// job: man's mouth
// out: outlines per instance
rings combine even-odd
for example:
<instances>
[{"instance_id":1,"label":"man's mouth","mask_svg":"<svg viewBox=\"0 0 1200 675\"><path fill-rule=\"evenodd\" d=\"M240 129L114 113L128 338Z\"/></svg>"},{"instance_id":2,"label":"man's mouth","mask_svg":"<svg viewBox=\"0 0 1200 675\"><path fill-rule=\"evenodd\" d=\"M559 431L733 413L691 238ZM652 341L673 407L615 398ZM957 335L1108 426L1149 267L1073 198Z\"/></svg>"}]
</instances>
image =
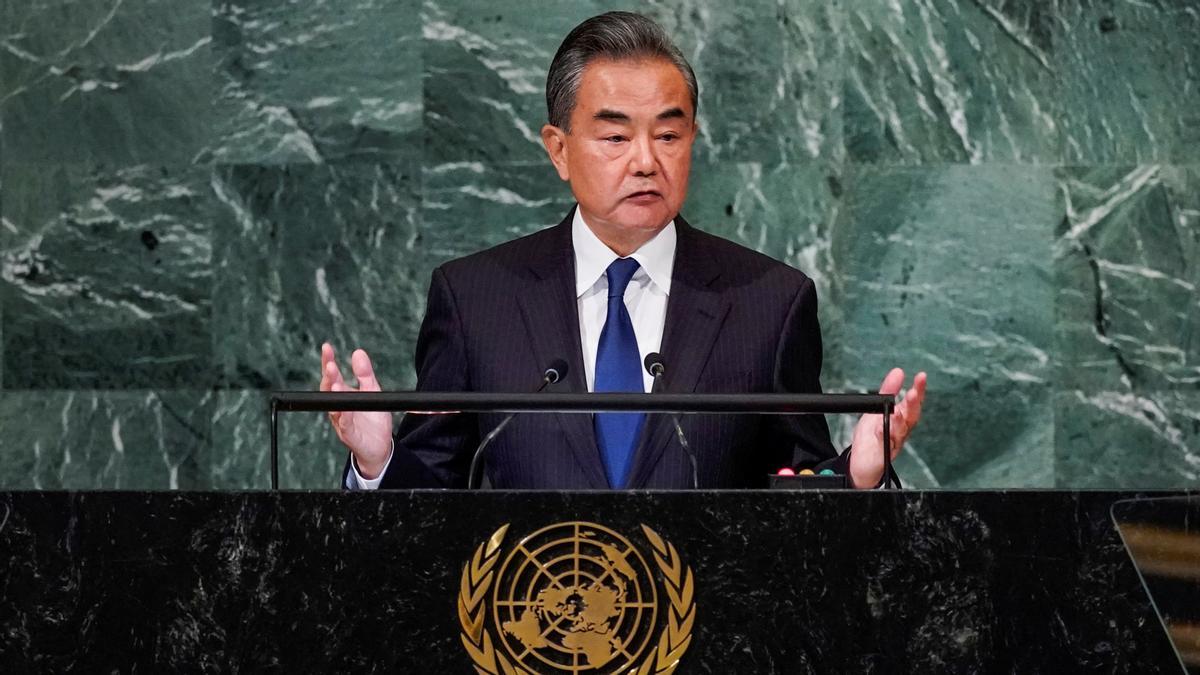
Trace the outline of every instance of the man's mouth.
<instances>
[{"instance_id":1,"label":"man's mouth","mask_svg":"<svg viewBox=\"0 0 1200 675\"><path fill-rule=\"evenodd\" d=\"M661 193L654 190L648 190L646 191L640 191L632 193L626 196L626 199L639 200L647 200L657 198L661 198Z\"/></svg>"}]
</instances>

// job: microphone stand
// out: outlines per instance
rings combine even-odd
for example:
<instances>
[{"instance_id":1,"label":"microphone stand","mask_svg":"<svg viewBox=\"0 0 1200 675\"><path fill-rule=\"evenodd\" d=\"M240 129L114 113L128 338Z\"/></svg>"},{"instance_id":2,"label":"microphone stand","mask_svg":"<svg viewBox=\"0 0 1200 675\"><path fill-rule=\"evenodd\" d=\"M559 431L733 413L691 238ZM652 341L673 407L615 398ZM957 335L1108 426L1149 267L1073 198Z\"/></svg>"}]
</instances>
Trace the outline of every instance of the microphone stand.
<instances>
[{"instance_id":1,"label":"microphone stand","mask_svg":"<svg viewBox=\"0 0 1200 675\"><path fill-rule=\"evenodd\" d=\"M483 460L484 450L502 431L512 420L516 416L515 412L509 414L490 432L485 436L477 447L473 455L469 470L467 490L477 489L482 478ZM552 364L544 373L541 384L533 393L541 393L547 386L559 382L567 371L566 363L560 360Z\"/></svg>"},{"instance_id":2,"label":"microphone stand","mask_svg":"<svg viewBox=\"0 0 1200 675\"><path fill-rule=\"evenodd\" d=\"M678 439L690 463L693 489L699 489L697 461L693 452L682 429L678 413L671 413L671 419ZM652 393L661 391L662 379L665 373L665 367L659 354L654 353L647 355L644 365L653 378Z\"/></svg>"}]
</instances>

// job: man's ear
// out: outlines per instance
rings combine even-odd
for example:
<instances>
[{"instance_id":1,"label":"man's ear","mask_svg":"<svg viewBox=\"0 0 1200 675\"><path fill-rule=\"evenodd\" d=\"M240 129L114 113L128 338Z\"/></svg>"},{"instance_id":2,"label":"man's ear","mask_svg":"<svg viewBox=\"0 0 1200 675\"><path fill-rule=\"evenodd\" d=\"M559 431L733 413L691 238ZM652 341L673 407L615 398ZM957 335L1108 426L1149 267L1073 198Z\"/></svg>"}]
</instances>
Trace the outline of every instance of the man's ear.
<instances>
[{"instance_id":1,"label":"man's ear","mask_svg":"<svg viewBox=\"0 0 1200 675\"><path fill-rule=\"evenodd\" d=\"M562 181L569 181L569 172L567 162L567 155L566 134L562 129L546 123L541 129L541 136L544 146L551 161L554 165Z\"/></svg>"}]
</instances>

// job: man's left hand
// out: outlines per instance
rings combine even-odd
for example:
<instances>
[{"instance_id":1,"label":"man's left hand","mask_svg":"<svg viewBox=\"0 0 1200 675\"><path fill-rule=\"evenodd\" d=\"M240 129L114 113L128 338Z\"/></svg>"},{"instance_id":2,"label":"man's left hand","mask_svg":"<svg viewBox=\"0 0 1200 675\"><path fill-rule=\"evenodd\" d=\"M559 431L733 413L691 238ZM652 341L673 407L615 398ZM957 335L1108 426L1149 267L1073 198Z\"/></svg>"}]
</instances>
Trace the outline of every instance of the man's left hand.
<instances>
[{"instance_id":1,"label":"man's left hand","mask_svg":"<svg viewBox=\"0 0 1200 675\"><path fill-rule=\"evenodd\" d=\"M849 472L853 487L860 489L870 489L876 487L882 480L884 468L883 447L883 415L863 415L853 431ZM894 407L890 422L891 448L892 460L898 455L902 446L919 420L926 387L926 373L920 372L915 377L903 400ZM905 372L899 368L893 368L882 381L879 393L894 395L900 391L905 381Z\"/></svg>"}]
</instances>

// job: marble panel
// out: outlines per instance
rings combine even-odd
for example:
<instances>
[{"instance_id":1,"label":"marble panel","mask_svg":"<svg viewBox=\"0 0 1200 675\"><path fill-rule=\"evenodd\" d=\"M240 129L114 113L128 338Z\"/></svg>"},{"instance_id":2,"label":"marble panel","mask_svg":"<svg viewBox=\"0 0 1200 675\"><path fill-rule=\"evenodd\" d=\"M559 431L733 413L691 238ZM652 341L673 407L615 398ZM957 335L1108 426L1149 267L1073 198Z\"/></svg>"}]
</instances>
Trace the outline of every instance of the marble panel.
<instances>
[{"instance_id":1,"label":"marble panel","mask_svg":"<svg viewBox=\"0 0 1200 675\"><path fill-rule=\"evenodd\" d=\"M575 204L568 185L559 179L549 161L536 165L492 165L475 162L450 163L428 167L423 172L422 231L419 243L423 258L422 268L423 280L427 286L430 272L437 264L502 243L559 223Z\"/></svg>"},{"instance_id":2,"label":"marble panel","mask_svg":"<svg viewBox=\"0 0 1200 675\"><path fill-rule=\"evenodd\" d=\"M419 156L421 149L421 27L417 0L354 0L350 2L320 2L223 0L214 4L213 32L218 62L220 133L210 157L216 162L250 164L316 163L346 159L386 162Z\"/></svg>"},{"instance_id":3,"label":"marble panel","mask_svg":"<svg viewBox=\"0 0 1200 675\"><path fill-rule=\"evenodd\" d=\"M215 350L225 385L239 389L316 388L318 345L331 338L344 360L353 347L366 347L386 388L406 389L414 386L413 352L431 272L438 264L558 223L575 202L550 166L490 166L463 162L427 168L420 176L390 165L293 166L285 168L229 167L222 172L218 193L230 211L217 227L214 334ZM264 487L268 478L267 400L264 391L220 392L213 430L223 450L211 467L214 487ZM322 415L291 413L281 416L280 467L281 484L288 487L329 488L337 485L345 457Z\"/></svg>"},{"instance_id":4,"label":"marble panel","mask_svg":"<svg viewBox=\"0 0 1200 675\"><path fill-rule=\"evenodd\" d=\"M1108 167L1066 167L1058 172L1060 198L1065 216L1060 225L1055 249L1057 334L1061 355L1057 384L1066 389L1125 391L1200 389L1200 233L1200 172L1195 168L1151 165Z\"/></svg>"},{"instance_id":5,"label":"marble panel","mask_svg":"<svg viewBox=\"0 0 1200 675\"><path fill-rule=\"evenodd\" d=\"M0 140L0 250L2 250L6 237L13 233L17 232L15 225L11 224L4 216L4 190L5 178L3 168L3 149L2 140ZM4 331L4 298L6 293L0 290L0 391L3 391L4 375L3 359ZM0 131L2 131L2 122L0 122ZM4 278L0 274L0 279Z\"/></svg>"},{"instance_id":6,"label":"marble panel","mask_svg":"<svg viewBox=\"0 0 1200 675\"><path fill-rule=\"evenodd\" d=\"M212 348L221 386L238 389L315 388L319 378L319 349L322 341L330 340L344 360L354 348L365 347L382 373L383 386L400 389L412 383L404 377L422 312L429 275L412 262L420 257L419 173L413 163L391 164L352 163L339 165L249 166L221 167L214 180L214 190L224 209L214 226Z\"/></svg>"},{"instance_id":7,"label":"marble panel","mask_svg":"<svg viewBox=\"0 0 1200 675\"><path fill-rule=\"evenodd\" d=\"M838 18L837 5L789 4L771 10L716 2L688 3L674 1L612 6L578 2L547 13L544 3L522 1L502 6L428 2L424 4L426 152L431 161L537 162L545 158L538 131L546 120L544 92L546 71L563 37L583 19L610 9L636 9L660 21L696 70L701 92L700 114L701 132L696 148L697 158L773 162L791 159L840 156L839 48L833 28Z\"/></svg>"},{"instance_id":8,"label":"marble panel","mask_svg":"<svg viewBox=\"0 0 1200 675\"><path fill-rule=\"evenodd\" d=\"M160 0L98 1L24 0L0 3L0 114L6 163L101 163L120 165L143 163L167 164L191 161L201 155L211 129L212 105L211 11L209 3Z\"/></svg>"},{"instance_id":9,"label":"marble panel","mask_svg":"<svg viewBox=\"0 0 1200 675\"><path fill-rule=\"evenodd\" d=\"M214 490L270 489L270 425L268 392L257 390L216 391L212 421L213 447L219 449L205 468L207 485ZM279 485L284 489L337 489L348 453L338 440L324 413L288 412L278 414Z\"/></svg>"},{"instance_id":10,"label":"marble panel","mask_svg":"<svg viewBox=\"0 0 1200 675\"><path fill-rule=\"evenodd\" d=\"M1058 76L1054 41L1055 5L1031 0L985 0L971 3L952 0L907 0L895 2L855 2L847 5L845 39L845 135L848 158L858 162L912 164L935 162L977 163L995 161L1052 164L1060 158Z\"/></svg>"},{"instance_id":11,"label":"marble panel","mask_svg":"<svg viewBox=\"0 0 1200 675\"><path fill-rule=\"evenodd\" d=\"M113 169L59 166L54 168L4 164L4 229L0 233L0 291L4 304L4 385L11 389L114 388L204 388L211 383L209 323L211 270L210 223L215 212L209 185L209 171L200 167L173 169L143 165Z\"/></svg>"},{"instance_id":12,"label":"marble panel","mask_svg":"<svg viewBox=\"0 0 1200 675\"><path fill-rule=\"evenodd\" d=\"M1197 481L1196 393L1200 391L1200 168L1200 14L1192 0L1147 1L925 0L744 3L668 0L633 3L449 0L11 1L0 3L0 372L5 420L38 419L21 442L40 446L43 464L15 445L0 484L82 487L172 485L160 448L196 446L178 461L178 486L266 487L266 389L315 387L318 344L332 338L342 354L367 346L389 388L413 386L412 354L431 271L439 263L557 223L574 202L540 147L546 69L562 37L582 19L610 9L643 11L661 23L695 67L701 86L700 127L686 216L694 224L795 265L818 282L828 391L873 389L892 364L931 372L931 395L924 422L898 465L909 486L1175 486ZM289 487L332 487L345 459L320 415L285 414L282 477ZM197 406L197 429L214 423L215 446L189 440L159 399L185 389L174 410ZM68 434L97 447L64 456L62 410L73 415ZM838 442L847 443L852 419L831 419ZM112 428L119 419L126 455L113 451Z\"/></svg>"},{"instance_id":13,"label":"marble panel","mask_svg":"<svg viewBox=\"0 0 1200 675\"><path fill-rule=\"evenodd\" d=\"M211 392L197 390L73 391L7 391L0 393L0 425L6 438L0 449L4 471L0 473L0 484L9 489L196 489L209 487L204 475L210 449Z\"/></svg>"},{"instance_id":14,"label":"marble panel","mask_svg":"<svg viewBox=\"0 0 1200 675\"><path fill-rule=\"evenodd\" d=\"M695 154L699 159L773 163L819 159L838 162L842 159L842 60L843 2L809 2L805 0L787 0L768 7L752 4L664 0L639 9L659 22L688 58L696 72L701 92L698 120L701 126Z\"/></svg>"},{"instance_id":15,"label":"marble panel","mask_svg":"<svg viewBox=\"0 0 1200 675\"><path fill-rule=\"evenodd\" d=\"M1122 388L1118 390L1081 390L1057 392L1054 397L1055 417L1055 471L1057 484L1083 488L1168 488L1200 484L1200 391L1173 391L1139 392Z\"/></svg>"},{"instance_id":16,"label":"marble panel","mask_svg":"<svg viewBox=\"0 0 1200 675\"><path fill-rule=\"evenodd\" d=\"M845 390L875 390L890 367L901 366L910 374L925 370L931 383L921 426L912 438L901 476L919 485L969 487L1005 483L1035 486L1051 484L1053 298L1051 247L1056 216L1052 170L1000 165L975 167L950 165L936 168L861 167L848 176L846 204L833 232L834 298L845 320L827 335L826 342L842 360Z\"/></svg>"},{"instance_id":17,"label":"marble panel","mask_svg":"<svg viewBox=\"0 0 1200 675\"><path fill-rule=\"evenodd\" d=\"M1060 121L1065 162L1081 164L1172 162L1185 163L1200 160L1200 39L1200 8L1190 0L1162 0L1154 2L1114 2L1110 0L1082 0L1057 3L1055 23L1059 26L1055 50L1063 75L1063 89L1055 94L1064 104Z\"/></svg>"},{"instance_id":18,"label":"marble panel","mask_svg":"<svg viewBox=\"0 0 1200 675\"><path fill-rule=\"evenodd\" d=\"M445 61L460 55L454 45L433 41L425 50L426 64L423 87L424 131L424 158L433 165L469 161L493 164L502 162L539 164L549 163L538 133L546 118L544 93L524 92L521 97L509 91L509 84L500 76L486 69L448 68Z\"/></svg>"},{"instance_id":19,"label":"marble panel","mask_svg":"<svg viewBox=\"0 0 1200 675\"><path fill-rule=\"evenodd\" d=\"M795 63L787 62L777 68L766 70L709 70L696 73L703 87L698 118L699 130L693 152L695 158L710 161L759 162L770 165L819 159L835 161L842 159L840 103L830 65L823 66L823 72L805 73Z\"/></svg>"},{"instance_id":20,"label":"marble panel","mask_svg":"<svg viewBox=\"0 0 1200 675\"><path fill-rule=\"evenodd\" d=\"M16 226L8 221L4 214L4 188L6 177L3 168L3 148L2 139L0 139L0 250L3 250L7 237L18 232ZM4 299L7 294L0 286L0 391L3 391L4 373L3 360L4 330ZM2 120L0 120L0 132L2 132ZM0 274L0 280L4 275Z\"/></svg>"},{"instance_id":21,"label":"marble panel","mask_svg":"<svg viewBox=\"0 0 1200 675\"><path fill-rule=\"evenodd\" d=\"M270 488L270 470L269 437L270 427L268 391L243 389L239 390L222 390L215 392L211 423L213 446L217 450L208 465L206 478L211 488L237 490ZM280 442L280 447L291 447L290 443ZM281 420L290 419L285 415Z\"/></svg>"}]
</instances>

